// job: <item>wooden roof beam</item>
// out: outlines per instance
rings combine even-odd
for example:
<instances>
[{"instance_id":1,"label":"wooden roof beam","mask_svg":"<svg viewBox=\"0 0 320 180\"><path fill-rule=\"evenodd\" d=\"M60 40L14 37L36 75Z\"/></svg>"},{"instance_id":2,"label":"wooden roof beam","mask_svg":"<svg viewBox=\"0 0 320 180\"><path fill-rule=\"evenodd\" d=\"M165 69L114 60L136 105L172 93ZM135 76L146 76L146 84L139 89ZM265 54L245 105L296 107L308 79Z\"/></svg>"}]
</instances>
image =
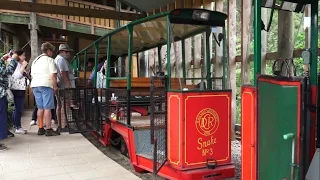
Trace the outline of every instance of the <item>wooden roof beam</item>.
<instances>
[{"instance_id":1,"label":"wooden roof beam","mask_svg":"<svg viewBox=\"0 0 320 180\"><path fill-rule=\"evenodd\" d=\"M12 34L16 35L16 33L15 29L8 25L4 23L0 22L0 28Z\"/></svg>"},{"instance_id":2,"label":"wooden roof beam","mask_svg":"<svg viewBox=\"0 0 320 180\"><path fill-rule=\"evenodd\" d=\"M87 8L81 8L64 6L45 4L36 3L28 2L22 2L6 0L1 0L0 3L0 9L19 11L31 12L40 13L57 14L64 15L79 16L86 17L105 18L118 20L122 20L133 21L140 18L145 17L143 14L127 13L123 12L119 12L111 10L94 10Z\"/></svg>"}]
</instances>

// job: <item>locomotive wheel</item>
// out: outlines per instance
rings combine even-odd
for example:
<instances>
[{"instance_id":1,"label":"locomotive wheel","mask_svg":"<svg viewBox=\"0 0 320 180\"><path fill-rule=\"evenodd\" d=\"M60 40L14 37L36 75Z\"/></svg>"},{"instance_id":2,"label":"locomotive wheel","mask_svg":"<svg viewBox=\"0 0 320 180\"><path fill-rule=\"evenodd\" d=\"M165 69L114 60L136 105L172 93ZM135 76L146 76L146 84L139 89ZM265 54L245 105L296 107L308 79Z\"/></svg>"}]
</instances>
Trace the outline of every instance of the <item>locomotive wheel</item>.
<instances>
[{"instance_id":1,"label":"locomotive wheel","mask_svg":"<svg viewBox=\"0 0 320 180\"><path fill-rule=\"evenodd\" d=\"M121 142L120 145L121 143L120 150L121 154L122 154L127 157L130 158L128 153L128 149L126 144L122 136L120 142Z\"/></svg>"},{"instance_id":2,"label":"locomotive wheel","mask_svg":"<svg viewBox=\"0 0 320 180\"><path fill-rule=\"evenodd\" d=\"M120 150L121 146L121 137L122 139L121 135L114 131L112 131L111 140L110 140L112 145L117 149Z\"/></svg>"}]
</instances>

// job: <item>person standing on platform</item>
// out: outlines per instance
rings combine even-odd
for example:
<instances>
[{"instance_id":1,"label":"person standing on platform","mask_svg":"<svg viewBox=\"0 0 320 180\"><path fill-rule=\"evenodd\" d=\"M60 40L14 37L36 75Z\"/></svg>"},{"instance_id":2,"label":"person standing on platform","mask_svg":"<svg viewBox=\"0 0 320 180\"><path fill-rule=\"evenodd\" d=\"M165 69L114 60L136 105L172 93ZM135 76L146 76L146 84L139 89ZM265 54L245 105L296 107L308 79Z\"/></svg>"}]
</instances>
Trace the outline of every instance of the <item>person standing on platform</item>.
<instances>
[{"instance_id":1,"label":"person standing on platform","mask_svg":"<svg viewBox=\"0 0 320 180\"><path fill-rule=\"evenodd\" d=\"M22 50L16 50L15 52L18 56L18 64L12 76L10 76L9 81L9 87L11 90L14 96L14 110L12 114L12 118L14 127L14 132L17 134L25 134L27 131L21 127L21 119L24 108L24 104L26 88L26 84L25 69L26 68L28 64L26 60L25 52Z\"/></svg>"},{"instance_id":2,"label":"person standing on platform","mask_svg":"<svg viewBox=\"0 0 320 180\"><path fill-rule=\"evenodd\" d=\"M64 116L65 112L64 111L65 109L64 104L65 106L64 100L64 96L66 92L63 91L67 88L75 88L75 78L72 69L68 60L70 57L72 51L73 53L73 50L69 48L70 47L66 44L61 44L60 43L57 57L55 58L55 62L57 69L58 74L57 75L58 88L59 88L58 94L56 95L57 101L57 105L56 112L57 118L59 125L60 128L61 126L61 132L67 132L68 130L66 124L66 117ZM66 102L66 106L68 107L70 106L70 102Z\"/></svg>"},{"instance_id":3,"label":"person standing on platform","mask_svg":"<svg viewBox=\"0 0 320 180\"><path fill-rule=\"evenodd\" d=\"M38 135L55 136L60 135L60 132L54 131L51 127L51 120L52 118L51 113L51 109L55 109L54 100L54 93L57 93L58 88L57 85L57 69L55 65L54 60L52 57L54 53L55 47L51 43L47 42L41 45L41 50L43 54L39 56L32 62L31 71L31 85L36 102L38 110L37 114L39 122L39 126ZM45 119L46 125L46 131L43 127L43 119Z\"/></svg>"},{"instance_id":4,"label":"person standing on platform","mask_svg":"<svg viewBox=\"0 0 320 180\"><path fill-rule=\"evenodd\" d=\"M8 75L12 75L14 72L17 66L18 62L18 54L14 53L11 58L11 60L8 65L9 66L6 66L6 62L9 58L11 54L7 54L2 57L0 61L0 140L4 139L8 137L7 117L8 103L7 97L8 87ZM4 144L0 144L0 151L5 150L8 148L3 145Z\"/></svg>"}]
</instances>

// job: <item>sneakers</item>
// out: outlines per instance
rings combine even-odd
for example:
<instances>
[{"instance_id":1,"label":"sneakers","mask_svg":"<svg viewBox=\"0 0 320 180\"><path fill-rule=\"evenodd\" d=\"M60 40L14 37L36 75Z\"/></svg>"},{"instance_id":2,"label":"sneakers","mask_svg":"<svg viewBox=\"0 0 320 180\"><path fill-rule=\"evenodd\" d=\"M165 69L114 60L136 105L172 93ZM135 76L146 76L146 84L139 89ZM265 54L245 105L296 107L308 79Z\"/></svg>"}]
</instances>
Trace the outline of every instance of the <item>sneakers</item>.
<instances>
[{"instance_id":1,"label":"sneakers","mask_svg":"<svg viewBox=\"0 0 320 180\"><path fill-rule=\"evenodd\" d=\"M7 150L8 148L2 144L0 146L0 152L3 151Z\"/></svg>"},{"instance_id":2,"label":"sneakers","mask_svg":"<svg viewBox=\"0 0 320 180\"><path fill-rule=\"evenodd\" d=\"M61 134L59 132L55 131L51 128L52 129L48 129L46 130L46 134L44 135L49 136L57 136Z\"/></svg>"},{"instance_id":3,"label":"sneakers","mask_svg":"<svg viewBox=\"0 0 320 180\"><path fill-rule=\"evenodd\" d=\"M33 119L30 123L30 127L31 126L37 125L37 122L34 120ZM54 122L56 121L52 119L51 122L53 124L57 124ZM45 126L45 123L44 124Z\"/></svg>"},{"instance_id":4,"label":"sneakers","mask_svg":"<svg viewBox=\"0 0 320 180\"><path fill-rule=\"evenodd\" d=\"M62 132L69 132L69 131L68 127L64 127L64 128L59 127L59 131Z\"/></svg>"},{"instance_id":5,"label":"sneakers","mask_svg":"<svg viewBox=\"0 0 320 180\"><path fill-rule=\"evenodd\" d=\"M46 134L46 130L43 128L39 128L38 133L38 135L42 135Z\"/></svg>"},{"instance_id":6,"label":"sneakers","mask_svg":"<svg viewBox=\"0 0 320 180\"><path fill-rule=\"evenodd\" d=\"M14 137L14 134L12 133L8 130L7 132L7 136L10 137Z\"/></svg>"},{"instance_id":7,"label":"sneakers","mask_svg":"<svg viewBox=\"0 0 320 180\"><path fill-rule=\"evenodd\" d=\"M36 125L36 121L34 120L33 119L30 123L30 126Z\"/></svg>"},{"instance_id":8,"label":"sneakers","mask_svg":"<svg viewBox=\"0 0 320 180\"><path fill-rule=\"evenodd\" d=\"M22 128L19 128L15 130L15 133L18 134L26 134L28 132Z\"/></svg>"}]
</instances>

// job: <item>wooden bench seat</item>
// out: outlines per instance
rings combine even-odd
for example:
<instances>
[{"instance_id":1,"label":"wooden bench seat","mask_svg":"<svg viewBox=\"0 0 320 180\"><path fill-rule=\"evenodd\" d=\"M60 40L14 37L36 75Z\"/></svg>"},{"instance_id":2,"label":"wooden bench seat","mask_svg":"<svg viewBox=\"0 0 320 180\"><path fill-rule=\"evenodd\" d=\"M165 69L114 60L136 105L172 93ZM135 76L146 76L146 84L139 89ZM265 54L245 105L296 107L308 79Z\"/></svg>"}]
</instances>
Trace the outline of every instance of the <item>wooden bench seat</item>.
<instances>
[{"instance_id":1,"label":"wooden bench seat","mask_svg":"<svg viewBox=\"0 0 320 180\"><path fill-rule=\"evenodd\" d=\"M150 116L132 116L131 119L131 126L132 126L136 129L150 129L151 124L150 123ZM164 121L160 122L164 124L160 124L160 126L161 128L165 128L166 127ZM159 126L159 124L157 125L158 126ZM158 128L160 127L156 127Z\"/></svg>"},{"instance_id":2,"label":"wooden bench seat","mask_svg":"<svg viewBox=\"0 0 320 180\"><path fill-rule=\"evenodd\" d=\"M151 85L150 78L148 77L141 77L137 78L132 78L131 83L131 95L134 96L150 96L150 89ZM115 88L122 89L127 88L127 80L110 80L110 86L111 88ZM180 88L179 78L171 78L171 89L175 90L179 90ZM196 87L196 85L185 85L183 79L181 79L181 84L182 88L195 89ZM159 82L156 82L155 81L156 85L161 83L159 79Z\"/></svg>"},{"instance_id":3,"label":"wooden bench seat","mask_svg":"<svg viewBox=\"0 0 320 180\"><path fill-rule=\"evenodd\" d=\"M140 78L132 78L131 83L131 87L132 91L137 88L141 91L146 91L146 90L150 91L151 81L150 83L150 78L144 78L138 77ZM113 88L126 88L127 86L127 80L110 80L110 87ZM179 78L171 78L171 89L175 89L176 90L180 89L180 85ZM183 79L181 79L181 83L182 89L184 88L193 89L197 86L195 85L185 85ZM155 82L156 84L161 83L159 79L159 82Z\"/></svg>"}]
</instances>

